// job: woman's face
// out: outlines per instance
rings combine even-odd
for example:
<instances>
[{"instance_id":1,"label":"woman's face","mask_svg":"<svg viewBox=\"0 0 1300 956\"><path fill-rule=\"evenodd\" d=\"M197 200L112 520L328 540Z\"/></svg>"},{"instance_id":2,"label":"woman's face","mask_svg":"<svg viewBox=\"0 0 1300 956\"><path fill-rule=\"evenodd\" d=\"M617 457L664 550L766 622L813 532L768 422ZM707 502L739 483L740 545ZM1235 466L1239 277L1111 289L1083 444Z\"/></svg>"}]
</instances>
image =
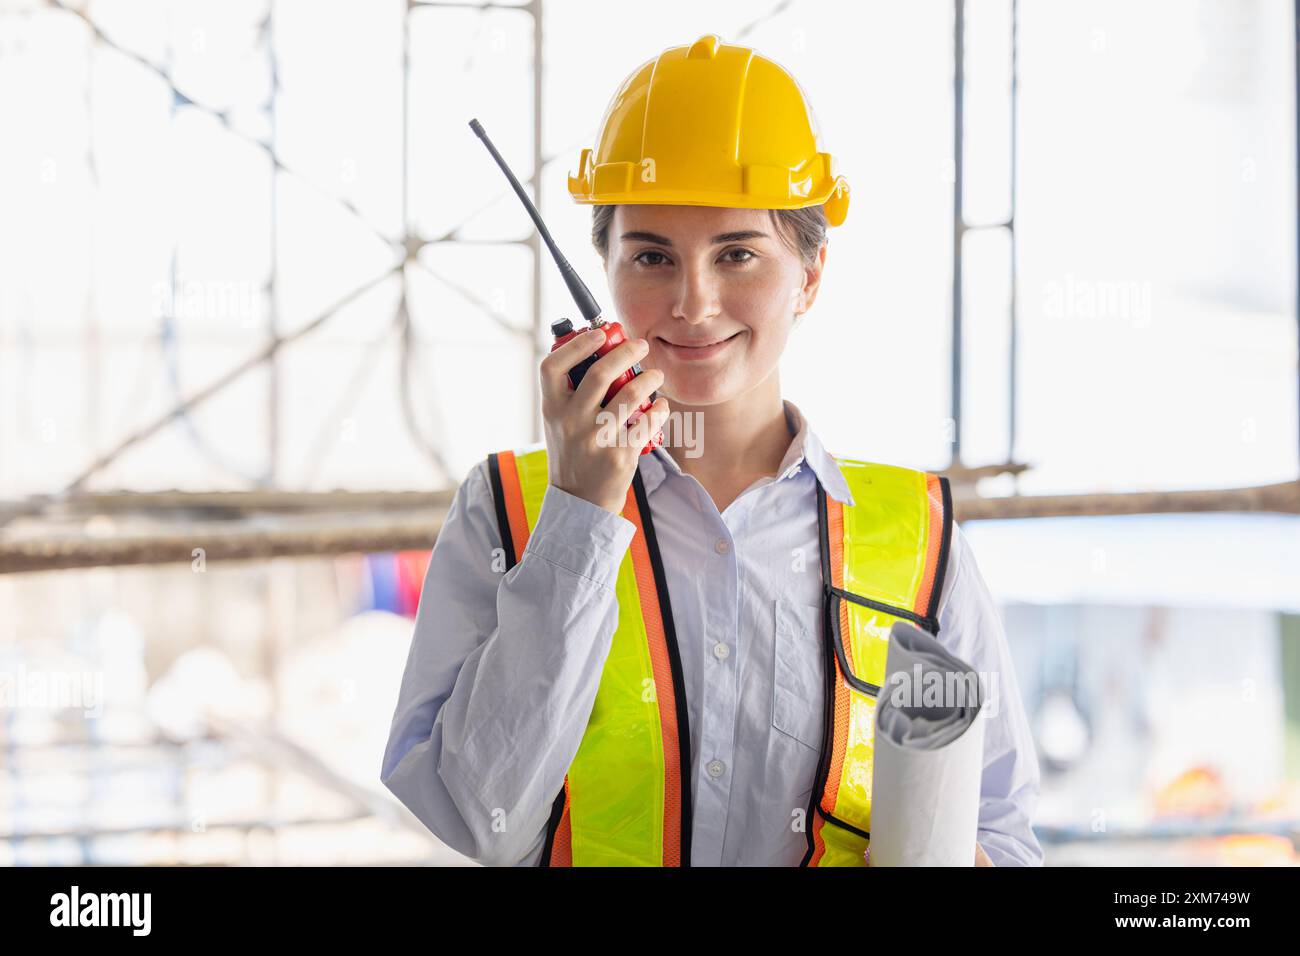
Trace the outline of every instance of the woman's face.
<instances>
[{"instance_id":1,"label":"woman's face","mask_svg":"<svg viewBox=\"0 0 1300 956\"><path fill-rule=\"evenodd\" d=\"M661 369L666 377L661 391L674 402L694 406L717 404L745 393L774 374L796 315L807 310L815 298L826 248L823 244L815 267L806 269L797 254L776 234L769 210L673 205L619 205L611 218L606 273L617 311L629 336L646 338L650 347L642 367Z\"/></svg>"}]
</instances>

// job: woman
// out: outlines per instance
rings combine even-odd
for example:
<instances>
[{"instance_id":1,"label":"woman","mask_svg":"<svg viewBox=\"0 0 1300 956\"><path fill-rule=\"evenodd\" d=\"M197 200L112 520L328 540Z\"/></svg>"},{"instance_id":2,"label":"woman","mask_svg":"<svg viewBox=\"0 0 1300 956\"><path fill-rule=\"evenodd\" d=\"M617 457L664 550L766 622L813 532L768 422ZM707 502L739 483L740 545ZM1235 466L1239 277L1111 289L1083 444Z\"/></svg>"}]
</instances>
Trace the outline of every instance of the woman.
<instances>
[{"instance_id":1,"label":"woman","mask_svg":"<svg viewBox=\"0 0 1300 956\"><path fill-rule=\"evenodd\" d=\"M600 330L569 340L540 363L546 446L488 456L458 490L433 552L380 778L445 844L478 861L498 865L869 865L871 722L890 623L905 619L922 625L974 669L999 679L999 707L986 726L976 865L1038 865L1042 855L1029 823L1038 789L1037 764L997 611L952 514L945 480L910 470L829 456L797 407L780 395L779 362L792 327L815 302L826 259L826 227L844 222L849 189L817 142L813 117L794 79L770 60L709 35L638 67L610 102L596 151L584 150L570 193L594 207L593 238L629 340L593 363L575 391L566 376L603 341ZM638 360L644 368L604 408L625 414L659 392L649 411L611 440L600 402L613 382ZM670 415L692 439L640 453Z\"/></svg>"}]
</instances>

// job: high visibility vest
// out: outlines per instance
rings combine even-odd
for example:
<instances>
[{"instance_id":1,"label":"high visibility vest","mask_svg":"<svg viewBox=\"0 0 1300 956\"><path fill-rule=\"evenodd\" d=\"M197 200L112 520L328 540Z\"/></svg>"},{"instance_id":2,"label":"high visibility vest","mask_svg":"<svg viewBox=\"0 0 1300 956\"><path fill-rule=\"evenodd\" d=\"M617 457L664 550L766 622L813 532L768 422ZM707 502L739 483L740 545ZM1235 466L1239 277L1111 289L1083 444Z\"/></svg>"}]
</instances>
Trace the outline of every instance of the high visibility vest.
<instances>
[{"instance_id":1,"label":"high visibility vest","mask_svg":"<svg viewBox=\"0 0 1300 956\"><path fill-rule=\"evenodd\" d=\"M842 504L817 487L823 591L822 633L826 680L822 747L804 825L808 843L802 866L862 866L869 842L875 706L884 681L889 629L900 618L938 635L937 613L951 537L952 508L948 479L921 471L836 457L855 504ZM551 809L540 866L689 866L692 821L690 740L680 654L650 508L638 470L621 513L637 527L617 575L618 622L585 733ZM549 482L545 446L534 445L490 455L487 461L508 570L521 558Z\"/></svg>"}]
</instances>

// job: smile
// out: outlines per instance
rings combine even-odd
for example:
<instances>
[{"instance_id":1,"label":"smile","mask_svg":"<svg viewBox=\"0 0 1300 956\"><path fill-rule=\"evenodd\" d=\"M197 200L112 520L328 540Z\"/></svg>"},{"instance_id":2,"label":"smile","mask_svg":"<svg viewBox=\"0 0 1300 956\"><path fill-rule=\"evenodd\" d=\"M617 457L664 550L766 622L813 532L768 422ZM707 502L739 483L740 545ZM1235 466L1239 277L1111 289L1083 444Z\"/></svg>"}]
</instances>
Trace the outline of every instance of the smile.
<instances>
[{"instance_id":1,"label":"smile","mask_svg":"<svg viewBox=\"0 0 1300 956\"><path fill-rule=\"evenodd\" d=\"M681 345L673 343L661 338L660 341L672 356L686 360L699 360L711 357L725 350L743 332L738 332L726 338L707 344L695 346Z\"/></svg>"}]
</instances>

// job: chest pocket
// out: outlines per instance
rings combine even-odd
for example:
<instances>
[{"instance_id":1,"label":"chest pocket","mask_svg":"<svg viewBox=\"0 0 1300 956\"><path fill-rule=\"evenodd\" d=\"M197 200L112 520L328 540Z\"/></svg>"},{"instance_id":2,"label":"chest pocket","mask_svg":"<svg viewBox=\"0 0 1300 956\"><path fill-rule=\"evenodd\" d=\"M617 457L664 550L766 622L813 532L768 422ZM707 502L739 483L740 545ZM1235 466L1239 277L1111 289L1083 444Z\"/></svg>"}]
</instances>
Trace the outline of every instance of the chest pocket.
<instances>
[{"instance_id":1,"label":"chest pocket","mask_svg":"<svg viewBox=\"0 0 1300 956\"><path fill-rule=\"evenodd\" d=\"M775 728L814 749L820 750L823 738L824 681L825 677L821 634L820 633L822 608L779 599L775 603L774 661L772 723Z\"/></svg>"}]
</instances>

